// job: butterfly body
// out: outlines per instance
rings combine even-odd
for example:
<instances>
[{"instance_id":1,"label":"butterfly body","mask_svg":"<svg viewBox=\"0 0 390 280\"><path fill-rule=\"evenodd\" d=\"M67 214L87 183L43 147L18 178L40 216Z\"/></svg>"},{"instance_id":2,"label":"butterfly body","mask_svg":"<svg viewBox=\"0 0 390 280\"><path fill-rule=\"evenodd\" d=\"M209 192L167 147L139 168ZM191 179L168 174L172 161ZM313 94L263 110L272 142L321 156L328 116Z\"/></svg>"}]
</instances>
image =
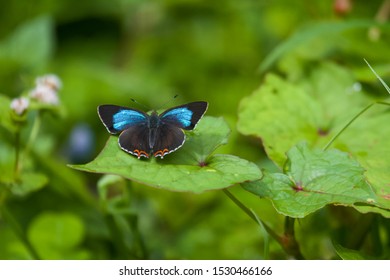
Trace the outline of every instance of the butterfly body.
<instances>
[{"instance_id":1,"label":"butterfly body","mask_svg":"<svg viewBox=\"0 0 390 280\"><path fill-rule=\"evenodd\" d=\"M120 134L118 142L121 149L140 158L141 157L149 158L151 155L163 158L165 155L175 151L183 145L185 141L185 135L183 130L193 130L206 111L209 103L202 101L198 101L171 108L160 114L154 111L150 115L139 110L115 105L102 105L98 106L98 114L102 122L111 134Z\"/></svg>"}]
</instances>

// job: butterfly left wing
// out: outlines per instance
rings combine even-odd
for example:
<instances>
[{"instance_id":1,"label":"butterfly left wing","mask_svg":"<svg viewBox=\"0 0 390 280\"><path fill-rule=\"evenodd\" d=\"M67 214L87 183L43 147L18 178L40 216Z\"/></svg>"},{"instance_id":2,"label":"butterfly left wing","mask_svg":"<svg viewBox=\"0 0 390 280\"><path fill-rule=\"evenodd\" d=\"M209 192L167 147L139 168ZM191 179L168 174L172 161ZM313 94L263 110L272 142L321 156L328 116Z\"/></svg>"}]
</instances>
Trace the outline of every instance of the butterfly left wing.
<instances>
[{"instance_id":1,"label":"butterfly left wing","mask_svg":"<svg viewBox=\"0 0 390 280\"><path fill-rule=\"evenodd\" d=\"M148 120L148 115L143 112L138 110L120 106L114 105L100 105L97 109L99 117L110 134L116 134L132 126L142 124L146 124Z\"/></svg>"},{"instance_id":2,"label":"butterfly left wing","mask_svg":"<svg viewBox=\"0 0 390 280\"><path fill-rule=\"evenodd\" d=\"M208 107L208 103L203 101L197 101L168 109L159 115L162 124L167 124L175 126L182 129L189 130L193 130L206 111Z\"/></svg>"},{"instance_id":3,"label":"butterfly left wing","mask_svg":"<svg viewBox=\"0 0 390 280\"><path fill-rule=\"evenodd\" d=\"M137 124L139 125L134 125L128 128L122 132L119 136L118 142L121 149L125 151L138 157L138 160L141 156L149 158L151 150L149 143L149 131L148 127L142 124Z\"/></svg>"}]
</instances>

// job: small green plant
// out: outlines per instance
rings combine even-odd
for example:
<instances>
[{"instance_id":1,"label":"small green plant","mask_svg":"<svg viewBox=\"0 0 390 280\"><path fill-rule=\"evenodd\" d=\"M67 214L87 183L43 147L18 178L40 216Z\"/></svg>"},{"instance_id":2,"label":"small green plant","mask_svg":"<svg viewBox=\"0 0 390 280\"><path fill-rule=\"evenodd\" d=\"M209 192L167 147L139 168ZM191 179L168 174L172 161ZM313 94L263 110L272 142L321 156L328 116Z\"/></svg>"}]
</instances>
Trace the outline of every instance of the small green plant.
<instances>
[{"instance_id":1,"label":"small green plant","mask_svg":"<svg viewBox=\"0 0 390 280\"><path fill-rule=\"evenodd\" d=\"M34 170L34 164L30 162L30 155L32 147L35 143L42 121L41 119L43 114L53 114L58 115L62 112L59 104L58 91L61 87L61 82L57 76L53 75L47 75L36 78L36 87L28 93L24 94L20 97L10 100L6 95L0 95L1 103L1 114L0 123L14 139L13 149L7 151L11 153L6 156L12 156L12 150L14 155L14 160L8 162L14 162L12 169L10 165L4 167L0 182L14 194L23 195L41 188L49 181L45 175ZM25 130L30 127L30 129L26 136Z\"/></svg>"}]
</instances>

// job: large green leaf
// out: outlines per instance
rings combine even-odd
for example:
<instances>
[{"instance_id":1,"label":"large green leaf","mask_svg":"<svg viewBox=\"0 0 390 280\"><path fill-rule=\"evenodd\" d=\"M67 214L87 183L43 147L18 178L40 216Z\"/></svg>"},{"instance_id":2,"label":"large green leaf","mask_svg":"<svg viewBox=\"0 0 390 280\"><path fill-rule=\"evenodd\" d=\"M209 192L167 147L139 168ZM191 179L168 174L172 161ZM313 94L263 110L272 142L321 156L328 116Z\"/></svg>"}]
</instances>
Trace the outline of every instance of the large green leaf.
<instances>
[{"instance_id":1,"label":"large green leaf","mask_svg":"<svg viewBox=\"0 0 390 280\"><path fill-rule=\"evenodd\" d=\"M311 143L315 142L320 136L317 132L321 127L321 107L303 89L285 81L273 75L268 75L264 84L252 95L243 99L240 104L239 113L238 129L242 134L256 136L261 138L266 151L270 159L282 167L286 159L285 152L295 144L300 141L305 140Z\"/></svg>"},{"instance_id":2,"label":"large green leaf","mask_svg":"<svg viewBox=\"0 0 390 280\"><path fill-rule=\"evenodd\" d=\"M373 115L367 114L362 116L342 134L338 140L334 143L334 147L350 152L356 158L366 171L365 175L368 181L372 186L378 196L378 201L381 207L390 210L390 204L390 142L387 140L390 139L390 128L388 124L390 114L382 109L379 104L370 110L372 110ZM366 206L359 206L357 210L364 212L378 212L387 217L390 217L389 211L381 209L376 209Z\"/></svg>"},{"instance_id":3,"label":"large green leaf","mask_svg":"<svg viewBox=\"0 0 390 280\"><path fill-rule=\"evenodd\" d=\"M262 174L256 165L238 157L231 155L212 155L213 151L219 146L226 143L228 135L230 131L226 123L222 118L204 117L198 125L195 131L187 134L187 140L183 147L177 151L168 155L162 159L150 158L152 159L139 159L122 151L119 147L115 136L110 137L105 147L95 160L84 165L70 165L70 167L80 170L90 172L114 174L151 186L176 191L185 191L198 193L208 190L225 188L241 182L259 179Z\"/></svg>"},{"instance_id":4,"label":"large green leaf","mask_svg":"<svg viewBox=\"0 0 390 280\"><path fill-rule=\"evenodd\" d=\"M371 101L361 93L353 90L354 80L352 74L344 69L333 64L326 63L318 66L305 80L295 84L284 80L274 75L268 75L262 86L251 95L243 99L240 104L239 113L238 130L245 135L251 135L261 138L265 149L270 159L274 161L281 168L286 160L286 151L299 142L305 141L312 145L323 147L330 139L337 132L361 109Z\"/></svg>"},{"instance_id":5,"label":"large green leaf","mask_svg":"<svg viewBox=\"0 0 390 280\"><path fill-rule=\"evenodd\" d=\"M245 189L253 193L271 200L274 206L279 213L292 217L301 218L329 204L352 206L356 203L371 204L377 203L377 198L370 186L366 181L364 175L364 169L346 153L335 150L324 151L317 149L310 149L306 143L301 143L291 149L287 154L288 158L285 168L284 173L265 173L261 180L245 183L243 185Z\"/></svg>"}]
</instances>

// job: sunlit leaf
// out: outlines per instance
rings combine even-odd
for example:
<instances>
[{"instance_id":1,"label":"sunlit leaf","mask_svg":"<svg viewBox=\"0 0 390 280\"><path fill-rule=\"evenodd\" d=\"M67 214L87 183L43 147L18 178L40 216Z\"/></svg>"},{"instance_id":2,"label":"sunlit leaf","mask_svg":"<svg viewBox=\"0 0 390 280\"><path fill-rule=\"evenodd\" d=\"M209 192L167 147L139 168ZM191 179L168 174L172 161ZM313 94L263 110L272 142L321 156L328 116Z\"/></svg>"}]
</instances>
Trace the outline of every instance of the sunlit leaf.
<instances>
[{"instance_id":1,"label":"sunlit leaf","mask_svg":"<svg viewBox=\"0 0 390 280\"><path fill-rule=\"evenodd\" d=\"M44 17L39 17L29 21L21 25L7 38L0 43L0 59L11 59L23 65L31 67L35 67L38 65L42 65L47 62L51 55L53 48L52 27L53 23L50 18L43 16Z\"/></svg>"},{"instance_id":2,"label":"sunlit leaf","mask_svg":"<svg viewBox=\"0 0 390 280\"><path fill-rule=\"evenodd\" d=\"M320 65L304 80L296 83L292 83L273 75L268 75L262 86L250 96L244 98L240 104L239 113L238 129L241 133L261 138L265 149L270 159L274 161L281 168L286 160L286 152L294 145L301 141L305 141L312 145L322 147L330 140L331 136L339 131L357 112L371 101L360 92L353 89L355 82L351 73L342 68L330 63L325 63Z\"/></svg>"},{"instance_id":3,"label":"sunlit leaf","mask_svg":"<svg viewBox=\"0 0 390 280\"><path fill-rule=\"evenodd\" d=\"M341 259L346 260L365 260L370 259L358 251L350 249L344 247L339 244L334 244L334 247L337 253L340 257Z\"/></svg>"}]
</instances>

